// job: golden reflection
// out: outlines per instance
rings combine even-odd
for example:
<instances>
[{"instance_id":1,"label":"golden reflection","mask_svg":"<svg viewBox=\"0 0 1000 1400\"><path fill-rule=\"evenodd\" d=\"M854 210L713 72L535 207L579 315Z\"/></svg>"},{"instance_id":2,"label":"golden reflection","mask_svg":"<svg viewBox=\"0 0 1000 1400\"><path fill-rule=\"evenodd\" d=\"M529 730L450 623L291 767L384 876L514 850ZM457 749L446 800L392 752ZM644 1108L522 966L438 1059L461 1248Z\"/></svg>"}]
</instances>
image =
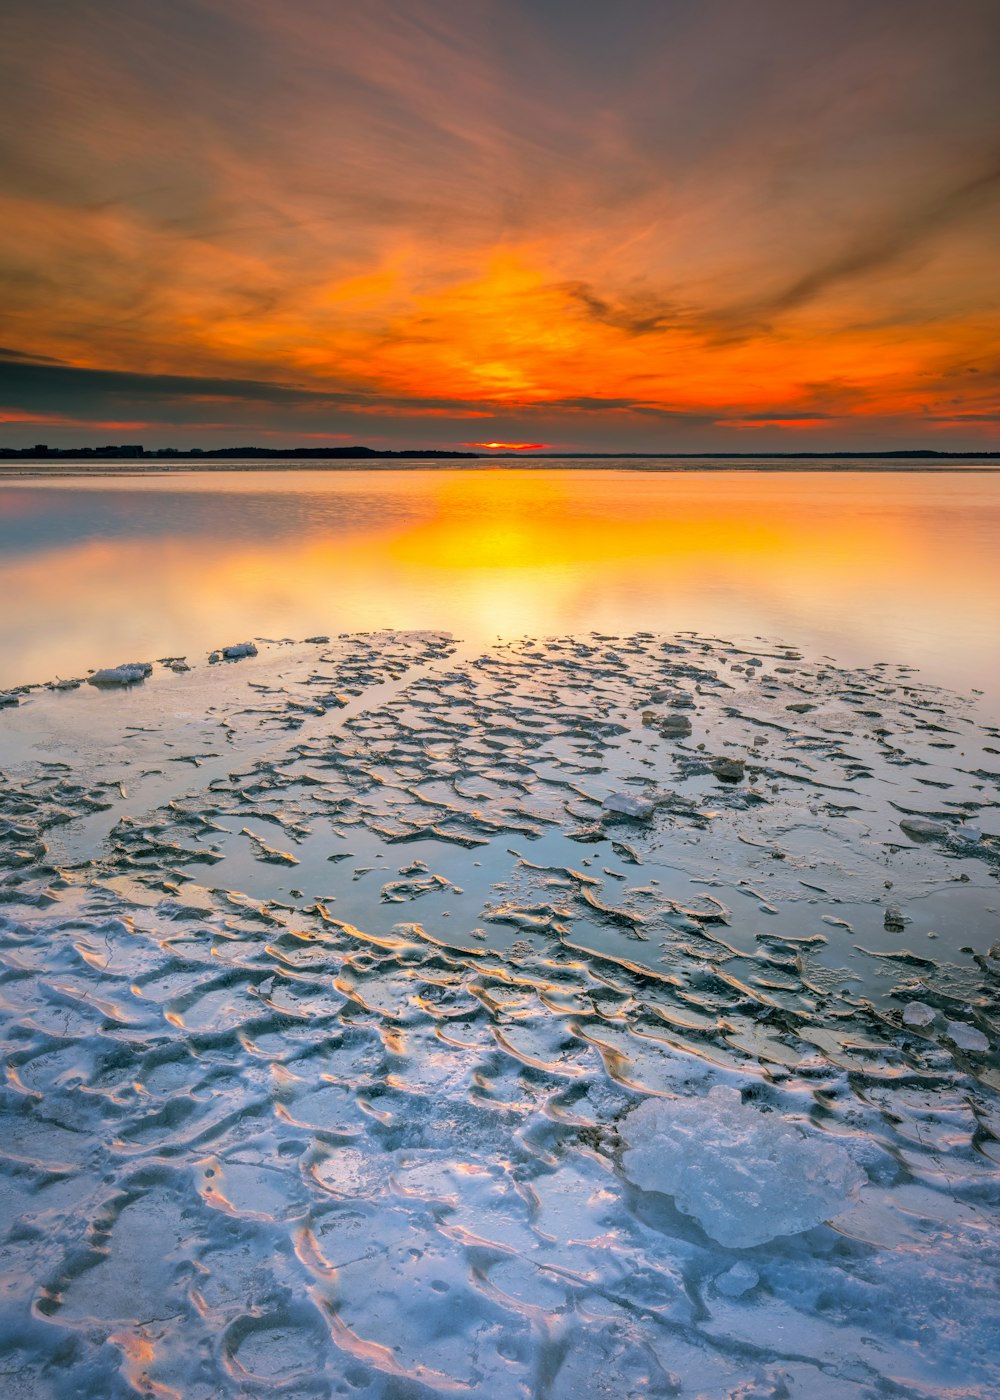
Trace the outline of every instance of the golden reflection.
<instances>
[{"instance_id":1,"label":"golden reflection","mask_svg":"<svg viewBox=\"0 0 1000 1400\"><path fill-rule=\"evenodd\" d=\"M279 637L396 627L449 630L473 643L503 637L573 631L702 630L719 634L776 633L849 659L903 659L940 667L937 679L988 685L993 603L1000 580L990 523L1000 517L1000 482L994 478L733 473L661 474L497 469L487 471L265 474L88 483L87 490L108 490L127 520L156 512L156 499L135 503L130 493L167 493L191 493L181 516L194 532L203 494L222 498L210 507L231 530L185 534L166 524L161 534L80 540L0 560L0 596L18 598L19 608L0 619L7 684L85 672L86 668L136 657L200 653L245 636ZM276 497L296 500L298 513L283 523ZM0 489L0 511L25 506Z\"/></svg>"}]
</instances>

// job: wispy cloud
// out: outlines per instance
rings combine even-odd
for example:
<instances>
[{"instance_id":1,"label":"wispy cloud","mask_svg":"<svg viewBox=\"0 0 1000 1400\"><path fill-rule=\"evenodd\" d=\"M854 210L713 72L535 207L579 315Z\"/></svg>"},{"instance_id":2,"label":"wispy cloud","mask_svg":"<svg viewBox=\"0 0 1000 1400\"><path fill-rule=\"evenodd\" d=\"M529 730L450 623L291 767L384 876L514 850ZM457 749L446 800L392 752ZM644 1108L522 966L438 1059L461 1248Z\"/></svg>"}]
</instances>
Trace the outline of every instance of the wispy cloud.
<instances>
[{"instance_id":1,"label":"wispy cloud","mask_svg":"<svg viewBox=\"0 0 1000 1400\"><path fill-rule=\"evenodd\" d=\"M923 196L910 205L894 211L892 217L882 225L862 230L853 238L849 238L834 257L796 277L784 290L756 306L757 311L771 316L796 308L824 295L844 282L867 278L926 246L932 240L969 215L986 212L993 214L992 225L1000 233L1000 165L1000 161L976 175L943 191Z\"/></svg>"}]
</instances>

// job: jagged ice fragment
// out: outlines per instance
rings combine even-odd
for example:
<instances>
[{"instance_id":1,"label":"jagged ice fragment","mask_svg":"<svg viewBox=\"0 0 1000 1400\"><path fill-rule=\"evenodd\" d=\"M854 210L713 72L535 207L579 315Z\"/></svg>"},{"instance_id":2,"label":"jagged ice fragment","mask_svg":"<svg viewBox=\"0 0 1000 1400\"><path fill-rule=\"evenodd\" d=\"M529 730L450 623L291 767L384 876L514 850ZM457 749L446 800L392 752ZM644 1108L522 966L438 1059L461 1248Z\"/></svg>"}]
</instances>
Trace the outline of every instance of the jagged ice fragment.
<instances>
[{"instance_id":1,"label":"jagged ice fragment","mask_svg":"<svg viewBox=\"0 0 1000 1400\"><path fill-rule=\"evenodd\" d=\"M620 1129L628 1146L621 1160L625 1174L638 1187L672 1196L679 1210L695 1218L709 1237L728 1247L747 1247L810 1229L843 1211L866 1177L843 1147L742 1102L738 1089L716 1085L707 1096L682 1099L649 1098L631 1112Z\"/></svg>"}]
</instances>

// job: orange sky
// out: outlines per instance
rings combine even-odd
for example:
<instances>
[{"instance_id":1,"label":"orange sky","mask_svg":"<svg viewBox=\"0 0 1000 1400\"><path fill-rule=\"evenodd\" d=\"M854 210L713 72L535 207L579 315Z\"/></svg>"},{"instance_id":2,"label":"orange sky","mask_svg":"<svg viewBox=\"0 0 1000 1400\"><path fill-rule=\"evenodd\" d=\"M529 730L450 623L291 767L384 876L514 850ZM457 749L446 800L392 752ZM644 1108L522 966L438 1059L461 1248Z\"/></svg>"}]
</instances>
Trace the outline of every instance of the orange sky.
<instances>
[{"instance_id":1,"label":"orange sky","mask_svg":"<svg viewBox=\"0 0 1000 1400\"><path fill-rule=\"evenodd\" d=\"M0 23L5 100L0 121L0 444L121 440L167 443L317 442L456 447L473 442L539 443L566 450L751 451L920 446L1000 448L1000 7L991 0L840 0L836 6L745 0L365 0L196 0L172 7L150 0L7 0Z\"/></svg>"}]
</instances>

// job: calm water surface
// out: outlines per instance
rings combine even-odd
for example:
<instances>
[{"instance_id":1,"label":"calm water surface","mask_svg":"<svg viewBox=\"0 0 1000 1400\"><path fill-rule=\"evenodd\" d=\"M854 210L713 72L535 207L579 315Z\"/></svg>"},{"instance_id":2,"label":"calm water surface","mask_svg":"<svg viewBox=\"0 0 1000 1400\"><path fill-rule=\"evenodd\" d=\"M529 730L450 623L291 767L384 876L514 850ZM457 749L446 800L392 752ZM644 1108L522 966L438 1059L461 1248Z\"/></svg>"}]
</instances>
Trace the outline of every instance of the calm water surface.
<instances>
[{"instance_id":1,"label":"calm water surface","mask_svg":"<svg viewBox=\"0 0 1000 1400\"><path fill-rule=\"evenodd\" d=\"M0 685L79 674L91 667L170 654L191 654L251 636L281 637L388 627L447 629L471 641L578 631L697 630L720 636L774 635L848 663L885 659L918 665L928 680L1000 694L997 600L1000 596L1000 473L686 470L678 473L595 468L513 470L491 463L489 468L436 471L416 468L341 472L304 469L0 480Z\"/></svg>"}]
</instances>

